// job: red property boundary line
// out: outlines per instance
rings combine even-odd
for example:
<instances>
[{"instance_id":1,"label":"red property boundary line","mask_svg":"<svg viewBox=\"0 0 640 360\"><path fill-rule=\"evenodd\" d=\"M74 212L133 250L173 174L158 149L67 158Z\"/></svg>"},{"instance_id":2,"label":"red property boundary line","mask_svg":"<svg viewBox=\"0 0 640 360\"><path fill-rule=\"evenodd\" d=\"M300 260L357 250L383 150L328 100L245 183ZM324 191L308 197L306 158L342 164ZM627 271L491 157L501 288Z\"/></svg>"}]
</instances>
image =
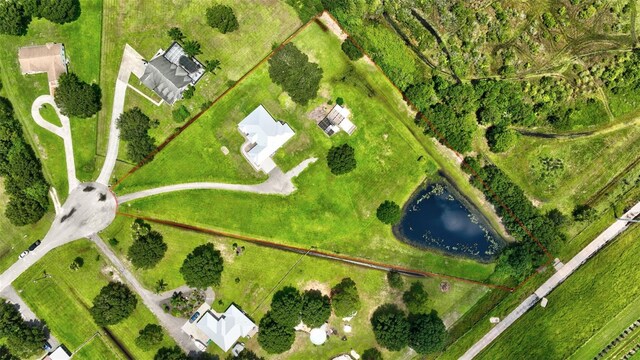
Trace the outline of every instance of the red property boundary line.
<instances>
[{"instance_id":1,"label":"red property boundary line","mask_svg":"<svg viewBox=\"0 0 640 360\"><path fill-rule=\"evenodd\" d=\"M140 168L178 136L225 96L282 48L311 24L319 20L323 14L327 14L346 35L348 40L361 51L382 74L392 87L398 91L411 110L415 111L418 115L431 129L440 143L444 145L456 155L461 161L461 165L468 169L471 174L481 182L483 186L507 213L510 217L514 219L525 232L537 245L544 253L549 260L543 266L547 266L553 261L554 257L539 240L514 213L468 163L464 162L464 156L454 149L433 123L420 112L415 104L393 83L382 69L352 37L329 11L325 10L317 14L306 23L301 26L278 46L253 67L220 95L206 108L197 114L164 141L149 155L135 166L114 184L109 189L113 189ZM513 292L539 273L535 272L514 288L500 285L488 284L467 279L452 277L451 278L483 285ZM251 241L251 238L244 239L241 235L220 232L196 227L191 230L206 232ZM171 222L164 220L148 218L147 220L188 229L189 225ZM419 271L425 276L432 276L447 277L447 275ZM313 253L340 258L341 256L328 254L317 251ZM131 217L138 217L133 215L117 212L121 215ZM252 239L258 242L263 240ZM264 242L274 245L279 244ZM373 262L368 262L373 266ZM298 248L288 247L292 249Z\"/></svg>"},{"instance_id":2,"label":"red property boundary line","mask_svg":"<svg viewBox=\"0 0 640 360\"><path fill-rule=\"evenodd\" d=\"M331 260L345 262L357 266L382 270L395 270L403 273L407 275L420 276L453 280L510 292L514 290L513 288L449 275L423 271L369 260L365 259L330 253L317 250L286 245L252 237L210 229L172 221L118 212L117 215L136 219L138 218L146 221L204 234L220 236L233 239L241 240L261 246L301 254L307 254L316 257Z\"/></svg>"}]
</instances>

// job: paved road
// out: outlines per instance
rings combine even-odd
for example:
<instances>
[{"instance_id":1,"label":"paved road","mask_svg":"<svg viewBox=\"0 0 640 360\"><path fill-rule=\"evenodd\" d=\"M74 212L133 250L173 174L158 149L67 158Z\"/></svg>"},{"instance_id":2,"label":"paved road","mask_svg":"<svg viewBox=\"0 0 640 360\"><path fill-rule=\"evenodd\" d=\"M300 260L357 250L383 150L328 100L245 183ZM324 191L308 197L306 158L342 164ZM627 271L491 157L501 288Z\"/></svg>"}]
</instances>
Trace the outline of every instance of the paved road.
<instances>
[{"instance_id":1,"label":"paved road","mask_svg":"<svg viewBox=\"0 0 640 360\"><path fill-rule=\"evenodd\" d=\"M79 183L76 174L70 124L69 119L67 116L61 114L59 109L55 104L53 96L49 95L41 95L32 103L31 114L33 118L38 125L55 134L63 139L67 169L69 192L76 188ZM44 119L40 113L40 108L46 104L51 105L54 109L61 122L62 127L54 125Z\"/></svg>"},{"instance_id":2,"label":"paved road","mask_svg":"<svg viewBox=\"0 0 640 360\"><path fill-rule=\"evenodd\" d=\"M103 229L111 223L115 217L116 205L116 199L106 186L98 183L82 183L72 191L56 216L48 232L42 241L41 245L27 254L25 258L18 260L10 267L0 275L0 292L8 287L17 277L51 250L74 240L86 237Z\"/></svg>"},{"instance_id":3,"label":"paved road","mask_svg":"<svg viewBox=\"0 0 640 360\"><path fill-rule=\"evenodd\" d=\"M105 185L109 185L109 181L117 160L119 143L120 139L119 136L120 132L117 126L117 120L123 112L126 92L131 73L139 77L143 76L144 70L144 61L142 56L136 52L136 51L126 43L122 59L115 88L113 105L110 125L108 147L104 163L99 176L96 181Z\"/></svg>"},{"instance_id":4,"label":"paved road","mask_svg":"<svg viewBox=\"0 0 640 360\"><path fill-rule=\"evenodd\" d=\"M312 163L318 160L315 158L311 158L305 160L288 172L284 173L277 167L269 173L269 179L262 183L251 185L203 182L199 182L170 185L141 191L124 195L118 197L119 204L143 198L171 192L189 190L207 189L237 191L264 194L289 195L297 189L291 180L297 176Z\"/></svg>"},{"instance_id":5,"label":"paved road","mask_svg":"<svg viewBox=\"0 0 640 360\"><path fill-rule=\"evenodd\" d=\"M174 317L164 312L159 303L162 297L146 289L128 269L111 249L97 234L89 235L89 237L107 257L120 273L122 277L133 289L140 297L145 305L158 319L160 323L181 348L188 353L195 352L199 352L194 343L187 334L182 331L181 328L187 320Z\"/></svg>"},{"instance_id":6,"label":"paved road","mask_svg":"<svg viewBox=\"0 0 640 360\"><path fill-rule=\"evenodd\" d=\"M530 309L537 304L539 300L546 296L554 289L563 282L591 257L625 230L631 222L624 220L618 220L600 234L589 244L563 266L531 295L526 299L514 310L468 350L461 358L465 360L472 359L488 346L501 334L519 318ZM620 218L625 219L633 219L640 214L640 202L639 202Z\"/></svg>"}]
</instances>

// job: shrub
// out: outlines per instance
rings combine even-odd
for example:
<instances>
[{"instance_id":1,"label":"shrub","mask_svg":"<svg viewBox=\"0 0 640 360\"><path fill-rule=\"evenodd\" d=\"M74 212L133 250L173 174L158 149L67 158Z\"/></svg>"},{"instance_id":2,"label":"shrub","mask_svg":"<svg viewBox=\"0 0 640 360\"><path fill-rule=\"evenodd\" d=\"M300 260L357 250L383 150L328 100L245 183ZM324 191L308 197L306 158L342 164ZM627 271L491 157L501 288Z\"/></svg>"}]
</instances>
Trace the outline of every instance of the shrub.
<instances>
[{"instance_id":1,"label":"shrub","mask_svg":"<svg viewBox=\"0 0 640 360\"><path fill-rule=\"evenodd\" d=\"M154 347L162 342L164 335L162 327L158 325L152 324L147 324L143 329L139 331L139 336L135 340L135 344L141 349L146 351L150 350Z\"/></svg>"},{"instance_id":2,"label":"shrub","mask_svg":"<svg viewBox=\"0 0 640 360\"><path fill-rule=\"evenodd\" d=\"M371 318L372 327L376 340L380 346L384 347L392 351L398 351L403 349L408 344L409 338L409 323L404 312L393 304L386 304L377 308L374 312Z\"/></svg>"},{"instance_id":3,"label":"shrub","mask_svg":"<svg viewBox=\"0 0 640 360\"><path fill-rule=\"evenodd\" d=\"M408 320L410 325L409 346L419 354L430 354L442 350L446 340L447 334L445 326L442 321L435 312L428 314L410 314Z\"/></svg>"},{"instance_id":4,"label":"shrub","mask_svg":"<svg viewBox=\"0 0 640 360\"><path fill-rule=\"evenodd\" d=\"M355 150L350 145L346 143L338 146L332 146L329 150L327 156L327 163L331 171L335 175L339 175L348 173L352 171L356 168L357 164L355 157Z\"/></svg>"},{"instance_id":5,"label":"shrub","mask_svg":"<svg viewBox=\"0 0 640 360\"><path fill-rule=\"evenodd\" d=\"M383 223L393 225L397 223L401 218L401 210L398 204L390 200L386 200L382 203L381 203L377 209L376 214L377 218Z\"/></svg>"},{"instance_id":6,"label":"shrub","mask_svg":"<svg viewBox=\"0 0 640 360\"><path fill-rule=\"evenodd\" d=\"M361 304L355 282L349 278L343 278L342 281L331 289L331 303L336 316L341 317L346 317L351 316L361 308Z\"/></svg>"},{"instance_id":7,"label":"shrub","mask_svg":"<svg viewBox=\"0 0 640 360\"><path fill-rule=\"evenodd\" d=\"M399 289L403 288L404 284L402 277L400 273L394 270L390 270L392 271L387 272L387 280L391 288L395 289Z\"/></svg>"},{"instance_id":8,"label":"shrub","mask_svg":"<svg viewBox=\"0 0 640 360\"><path fill-rule=\"evenodd\" d=\"M352 39L350 38L346 38L342 43L341 48L350 60L355 61L363 57L363 54L361 50L354 44Z\"/></svg>"},{"instance_id":9,"label":"shrub","mask_svg":"<svg viewBox=\"0 0 640 360\"><path fill-rule=\"evenodd\" d=\"M414 281L411 285L409 289L403 293L403 301L410 313L428 313L428 294L424 289L424 285L418 281Z\"/></svg>"},{"instance_id":10,"label":"shrub","mask_svg":"<svg viewBox=\"0 0 640 360\"><path fill-rule=\"evenodd\" d=\"M137 304L137 298L125 284L112 282L103 287L93 301L93 307L89 310L96 324L100 326L114 325L129 317L135 309Z\"/></svg>"},{"instance_id":11,"label":"shrub","mask_svg":"<svg viewBox=\"0 0 640 360\"><path fill-rule=\"evenodd\" d=\"M176 346L171 348L167 347L163 347L159 349L153 359L156 360L189 360L189 357L184 353L180 347Z\"/></svg>"},{"instance_id":12,"label":"shrub","mask_svg":"<svg viewBox=\"0 0 640 360\"><path fill-rule=\"evenodd\" d=\"M315 328L319 327L329 319L331 312L331 306L329 297L323 294L318 290L306 290L303 295L302 301L301 318L304 323L311 328Z\"/></svg>"},{"instance_id":13,"label":"shrub","mask_svg":"<svg viewBox=\"0 0 640 360\"><path fill-rule=\"evenodd\" d=\"M185 37L183 33L180 28L176 27L172 27L167 31L167 35L174 41L179 42L181 42Z\"/></svg>"},{"instance_id":14,"label":"shrub","mask_svg":"<svg viewBox=\"0 0 640 360\"><path fill-rule=\"evenodd\" d=\"M184 52L188 57L192 58L198 55L202 54L200 42L193 40L188 40L186 41L185 41L182 47L183 47Z\"/></svg>"},{"instance_id":15,"label":"shrub","mask_svg":"<svg viewBox=\"0 0 640 360\"><path fill-rule=\"evenodd\" d=\"M197 247L188 255L180 269L180 271L187 285L194 287L203 289L212 286L219 286L223 268L223 260L219 251L214 248L213 244L208 243Z\"/></svg>"},{"instance_id":16,"label":"shrub","mask_svg":"<svg viewBox=\"0 0 640 360\"><path fill-rule=\"evenodd\" d=\"M271 305L271 318L276 322L286 327L291 328L299 324L302 307L302 297L298 290L290 286L288 286L274 293Z\"/></svg>"},{"instance_id":17,"label":"shrub","mask_svg":"<svg viewBox=\"0 0 640 360\"><path fill-rule=\"evenodd\" d=\"M293 43L287 43L282 49L274 54L269 60L269 74L272 81L276 84L282 87L285 92L287 92L294 102L305 106L310 100L316 97L320 82L323 73L321 68L316 64L308 61L308 56L300 51Z\"/></svg>"},{"instance_id":18,"label":"shrub","mask_svg":"<svg viewBox=\"0 0 640 360\"><path fill-rule=\"evenodd\" d=\"M381 352L376 348L370 348L366 350L365 350L362 355L362 360L383 360L383 358Z\"/></svg>"},{"instance_id":19,"label":"shrub","mask_svg":"<svg viewBox=\"0 0 640 360\"><path fill-rule=\"evenodd\" d=\"M257 339L261 347L269 354L277 354L282 353L290 349L295 339L295 334L292 327L288 327L277 322L272 317L271 312L267 312L260 322L259 326L260 330Z\"/></svg>"},{"instance_id":20,"label":"shrub","mask_svg":"<svg viewBox=\"0 0 640 360\"><path fill-rule=\"evenodd\" d=\"M237 30L239 26L237 19L231 7L224 5L217 4L206 9L206 14L207 24L213 28L218 29L221 33L225 34Z\"/></svg>"},{"instance_id":21,"label":"shrub","mask_svg":"<svg viewBox=\"0 0 640 360\"><path fill-rule=\"evenodd\" d=\"M119 241L115 238L110 238L108 241L110 245L114 247L118 245L119 243Z\"/></svg>"},{"instance_id":22,"label":"shrub","mask_svg":"<svg viewBox=\"0 0 640 360\"><path fill-rule=\"evenodd\" d=\"M101 100L101 90L97 84L89 84L79 79L75 73L63 73L58 80L58 86L54 94L55 103L59 107L62 114L69 116L73 116L81 118L88 118L94 115L100 110L102 105Z\"/></svg>"},{"instance_id":23,"label":"shrub","mask_svg":"<svg viewBox=\"0 0 640 360\"><path fill-rule=\"evenodd\" d=\"M195 90L196 89L194 86L190 85L182 92L182 98L186 100L190 99L194 96Z\"/></svg>"},{"instance_id":24,"label":"shrub","mask_svg":"<svg viewBox=\"0 0 640 360\"><path fill-rule=\"evenodd\" d=\"M181 106L172 111L173 120L178 123L180 123L186 120L190 115L190 113L187 108L183 105L181 105Z\"/></svg>"},{"instance_id":25,"label":"shrub","mask_svg":"<svg viewBox=\"0 0 640 360\"><path fill-rule=\"evenodd\" d=\"M594 219L597 215L597 211L589 205L585 204L576 205L572 213L574 220L582 222L583 221L590 221Z\"/></svg>"}]
</instances>

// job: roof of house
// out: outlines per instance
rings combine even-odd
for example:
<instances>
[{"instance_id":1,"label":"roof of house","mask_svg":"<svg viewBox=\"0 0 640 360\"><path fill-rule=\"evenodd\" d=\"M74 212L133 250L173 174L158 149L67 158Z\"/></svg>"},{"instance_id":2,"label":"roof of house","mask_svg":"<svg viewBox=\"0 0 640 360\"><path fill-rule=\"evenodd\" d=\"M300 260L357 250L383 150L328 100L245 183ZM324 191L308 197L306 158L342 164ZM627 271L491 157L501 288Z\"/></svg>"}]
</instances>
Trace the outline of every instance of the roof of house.
<instances>
[{"instance_id":1,"label":"roof of house","mask_svg":"<svg viewBox=\"0 0 640 360\"><path fill-rule=\"evenodd\" d=\"M164 52L163 56L169 61L174 64L182 66L189 74L192 79L194 84L203 76L205 72L204 67L195 57L189 57L185 52L182 46L179 43L175 42Z\"/></svg>"},{"instance_id":2,"label":"roof of house","mask_svg":"<svg viewBox=\"0 0 640 360\"><path fill-rule=\"evenodd\" d=\"M246 337L256 326L251 320L234 305L232 304L225 312L218 317L208 310L198 321L196 326L208 336L208 338L226 352L233 346L240 337Z\"/></svg>"},{"instance_id":3,"label":"roof of house","mask_svg":"<svg viewBox=\"0 0 640 360\"><path fill-rule=\"evenodd\" d=\"M29 74L46 72L48 76L48 81L51 87L57 86L57 81L61 74L67 71L64 48L63 44L57 43L48 43L45 45L31 46L19 48L18 57L22 74Z\"/></svg>"},{"instance_id":4,"label":"roof of house","mask_svg":"<svg viewBox=\"0 0 640 360\"><path fill-rule=\"evenodd\" d=\"M296 134L286 123L275 120L261 104L238 124L240 131L246 135L247 140L251 146L250 149L246 150L245 154L249 161L258 169L262 169L262 163L269 158L287 141Z\"/></svg>"},{"instance_id":5,"label":"roof of house","mask_svg":"<svg viewBox=\"0 0 640 360\"><path fill-rule=\"evenodd\" d=\"M172 63L163 56L159 56L148 62L144 74L140 79L143 84L158 94L166 103L173 104L181 95L181 91L189 85L193 81L188 72L181 67Z\"/></svg>"},{"instance_id":6,"label":"roof of house","mask_svg":"<svg viewBox=\"0 0 640 360\"><path fill-rule=\"evenodd\" d=\"M70 355L63 346L59 346L59 347L55 349L52 353L48 355L45 359L52 360L66 360L71 359Z\"/></svg>"}]
</instances>

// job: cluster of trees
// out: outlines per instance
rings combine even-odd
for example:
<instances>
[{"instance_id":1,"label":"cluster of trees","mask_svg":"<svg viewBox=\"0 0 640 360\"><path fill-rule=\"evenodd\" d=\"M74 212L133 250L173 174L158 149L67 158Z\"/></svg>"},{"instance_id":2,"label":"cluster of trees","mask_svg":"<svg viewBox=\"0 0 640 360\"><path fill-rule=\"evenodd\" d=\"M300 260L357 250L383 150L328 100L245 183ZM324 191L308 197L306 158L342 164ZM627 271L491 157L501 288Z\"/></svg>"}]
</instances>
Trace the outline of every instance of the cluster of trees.
<instances>
[{"instance_id":1,"label":"cluster of trees","mask_svg":"<svg viewBox=\"0 0 640 360\"><path fill-rule=\"evenodd\" d=\"M217 4L206 9L206 16L207 24L213 28L218 29L221 33L225 34L237 30L239 26L237 19L231 7L226 5Z\"/></svg>"},{"instance_id":2,"label":"cluster of trees","mask_svg":"<svg viewBox=\"0 0 640 360\"><path fill-rule=\"evenodd\" d=\"M212 243L206 243L195 248L186 258L181 266L180 271L187 285L195 288L204 289L210 286L219 286L223 269L223 260L220 251L216 250Z\"/></svg>"},{"instance_id":3,"label":"cluster of trees","mask_svg":"<svg viewBox=\"0 0 640 360\"><path fill-rule=\"evenodd\" d=\"M133 243L128 250L128 257L135 268L148 269L155 267L163 258L167 250L168 246L163 240L163 236L158 231L152 230L150 224L146 223L141 219L136 219L131 226Z\"/></svg>"},{"instance_id":4,"label":"cluster of trees","mask_svg":"<svg viewBox=\"0 0 640 360\"><path fill-rule=\"evenodd\" d=\"M40 352L43 345L47 338L44 329L45 324L33 324L24 320L15 305L8 302L4 299L0 299L0 338L5 340L5 347L0 348L0 358L5 359L31 358Z\"/></svg>"},{"instance_id":5,"label":"cluster of trees","mask_svg":"<svg viewBox=\"0 0 640 360\"><path fill-rule=\"evenodd\" d=\"M355 157L355 149L346 143L341 145L336 146L332 146L329 150L327 154L327 164L334 175L339 175L348 173L352 171L356 168L357 164Z\"/></svg>"},{"instance_id":6,"label":"cluster of trees","mask_svg":"<svg viewBox=\"0 0 640 360\"><path fill-rule=\"evenodd\" d=\"M74 21L81 15L81 9L79 0L8 0L0 2L0 34L17 35L26 35L30 23L33 17L46 19L57 24L62 24Z\"/></svg>"},{"instance_id":7,"label":"cluster of trees","mask_svg":"<svg viewBox=\"0 0 640 360\"><path fill-rule=\"evenodd\" d=\"M288 43L269 59L269 74L272 81L283 88L295 102L305 106L311 99L316 97L323 71L316 63L310 62L307 55L303 53L292 43Z\"/></svg>"},{"instance_id":8,"label":"cluster of trees","mask_svg":"<svg viewBox=\"0 0 640 360\"><path fill-rule=\"evenodd\" d=\"M158 125L158 121L153 121L137 107L135 107L122 113L117 120L117 126L120 130L120 139L127 141L127 155L132 161L137 163L142 161L148 157L155 149L155 139L148 134L148 130Z\"/></svg>"},{"instance_id":9,"label":"cluster of trees","mask_svg":"<svg viewBox=\"0 0 640 360\"><path fill-rule=\"evenodd\" d=\"M49 205L47 194L48 194L49 185L43 176L41 164L30 145L26 141L23 135L21 125L14 116L13 107L8 99L0 97L0 176L4 177L5 191L9 198L5 214L11 223L17 226L21 226L34 223L41 219L47 210Z\"/></svg>"},{"instance_id":10,"label":"cluster of trees","mask_svg":"<svg viewBox=\"0 0 640 360\"><path fill-rule=\"evenodd\" d=\"M377 308L374 312L371 318L371 323L376 340L380 346L392 351L401 351L404 347L409 346L415 351L420 354L427 354L439 351L444 347L447 335L444 324L435 311L428 313L411 313L408 315L395 304L386 304Z\"/></svg>"},{"instance_id":11,"label":"cluster of trees","mask_svg":"<svg viewBox=\"0 0 640 360\"><path fill-rule=\"evenodd\" d=\"M103 287L93 301L93 307L89 310L97 326L103 326L114 325L129 317L135 309L138 301L134 293L124 284L117 282L111 282Z\"/></svg>"},{"instance_id":12,"label":"cluster of trees","mask_svg":"<svg viewBox=\"0 0 640 360\"><path fill-rule=\"evenodd\" d=\"M382 222L386 224L394 225L400 220L401 216L401 211L400 206L396 203L390 200L386 200L382 203L381 203L377 209L376 214L377 218Z\"/></svg>"},{"instance_id":13,"label":"cluster of trees","mask_svg":"<svg viewBox=\"0 0 640 360\"><path fill-rule=\"evenodd\" d=\"M301 322L312 328L319 327L328 321L332 310L339 317L351 316L360 309L361 304L355 283L349 278L345 278L331 290L331 297L324 295L318 290L313 289L300 293L296 288L289 286L285 287L274 294L270 309L260 321L260 331L258 335L258 341L262 348L270 354L278 354L289 350L295 339L294 327Z\"/></svg>"},{"instance_id":14,"label":"cluster of trees","mask_svg":"<svg viewBox=\"0 0 640 360\"><path fill-rule=\"evenodd\" d=\"M94 115L100 110L102 105L101 100L101 91L99 86L95 83L89 84L79 79L77 75L73 73L63 73L58 80L58 86L54 94L54 99L62 114L69 116L73 116L81 118L88 118Z\"/></svg>"},{"instance_id":15,"label":"cluster of trees","mask_svg":"<svg viewBox=\"0 0 640 360\"><path fill-rule=\"evenodd\" d=\"M163 347L159 349L153 359L156 360L219 360L220 358L216 355L204 352L197 353L192 357L186 355L177 345L173 347ZM257 355L250 350L246 349L237 355L229 354L226 358L226 360L264 360L264 358Z\"/></svg>"},{"instance_id":16,"label":"cluster of trees","mask_svg":"<svg viewBox=\"0 0 640 360\"><path fill-rule=\"evenodd\" d=\"M461 168L471 174L471 183L483 192L488 200L494 205L497 213L508 231L519 241L505 250L499 257L495 272L521 280L544 261L543 251L531 237L530 233L535 235L537 240L544 246L551 251L566 238L560 228L561 224L557 209L543 213L530 202L521 188L510 180L507 175L494 165L490 164L483 164L476 158L466 157Z\"/></svg>"}]
</instances>

